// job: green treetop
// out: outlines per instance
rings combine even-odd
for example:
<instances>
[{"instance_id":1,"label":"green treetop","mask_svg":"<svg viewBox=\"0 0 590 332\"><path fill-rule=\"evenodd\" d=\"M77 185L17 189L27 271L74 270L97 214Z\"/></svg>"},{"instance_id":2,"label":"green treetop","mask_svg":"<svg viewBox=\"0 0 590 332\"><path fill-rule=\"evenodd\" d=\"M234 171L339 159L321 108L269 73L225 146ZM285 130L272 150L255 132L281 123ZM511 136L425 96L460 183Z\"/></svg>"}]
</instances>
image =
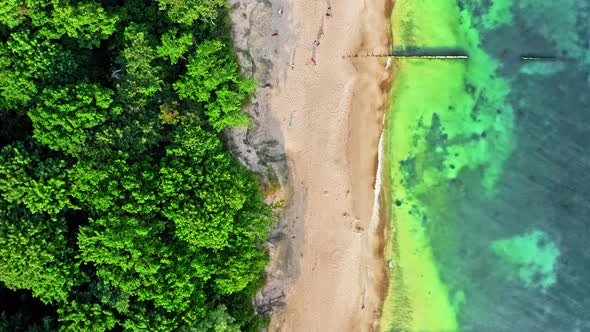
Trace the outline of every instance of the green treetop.
<instances>
[{"instance_id":1,"label":"green treetop","mask_svg":"<svg viewBox=\"0 0 590 332\"><path fill-rule=\"evenodd\" d=\"M166 10L171 20L177 23L188 25L192 25L197 20L202 19L213 20L217 17L219 9L229 6L225 0L158 0L159 4L161 10Z\"/></svg>"},{"instance_id":2,"label":"green treetop","mask_svg":"<svg viewBox=\"0 0 590 332\"><path fill-rule=\"evenodd\" d=\"M160 91L163 83L160 72L162 68L154 65L154 60L159 56L151 44L155 43L152 36L140 25L133 24L126 28L124 34L125 46L118 61L123 67L123 73L121 76L121 82L118 86L118 91L120 99L127 107L136 108L141 105L145 105L156 92Z\"/></svg>"},{"instance_id":3,"label":"green treetop","mask_svg":"<svg viewBox=\"0 0 590 332\"><path fill-rule=\"evenodd\" d=\"M38 106L30 110L28 114L33 123L34 131L34 137L42 143L55 150L59 150L74 156L82 147L90 134L90 129L119 114L121 110L117 107L111 107L113 91L95 84L85 83L79 83L78 85L44 89L40 97L40 102Z\"/></svg>"},{"instance_id":4,"label":"green treetop","mask_svg":"<svg viewBox=\"0 0 590 332\"><path fill-rule=\"evenodd\" d=\"M193 102L204 103L208 120L215 130L219 131L227 126L238 126L247 124L249 120L246 114L242 112L243 101L255 90L255 81L251 79L245 79L241 74L234 54L230 53L223 42L216 40L210 40L200 43L194 53L190 55L186 74L178 81L174 83L174 87L181 98Z\"/></svg>"}]
</instances>

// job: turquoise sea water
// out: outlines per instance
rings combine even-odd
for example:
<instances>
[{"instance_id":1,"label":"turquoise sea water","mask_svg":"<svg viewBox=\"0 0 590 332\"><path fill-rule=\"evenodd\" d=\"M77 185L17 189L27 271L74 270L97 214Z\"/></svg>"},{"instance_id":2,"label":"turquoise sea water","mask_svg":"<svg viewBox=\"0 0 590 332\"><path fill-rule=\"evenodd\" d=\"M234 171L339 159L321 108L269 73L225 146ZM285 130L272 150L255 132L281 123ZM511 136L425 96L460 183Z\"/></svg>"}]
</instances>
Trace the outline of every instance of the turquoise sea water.
<instances>
[{"instance_id":1,"label":"turquoise sea water","mask_svg":"<svg viewBox=\"0 0 590 332\"><path fill-rule=\"evenodd\" d=\"M409 47L434 50L447 48L462 49L471 56L468 61L450 63L439 60L402 60L398 62L386 127L387 189L391 204L391 237L387 255L395 265L390 272L390 288L383 314L382 329L388 331L590 331L590 248L590 106L590 0L547 1L543 0L397 0L392 15L394 46L401 49ZM556 57L556 61L526 61L521 56Z\"/></svg>"}]
</instances>

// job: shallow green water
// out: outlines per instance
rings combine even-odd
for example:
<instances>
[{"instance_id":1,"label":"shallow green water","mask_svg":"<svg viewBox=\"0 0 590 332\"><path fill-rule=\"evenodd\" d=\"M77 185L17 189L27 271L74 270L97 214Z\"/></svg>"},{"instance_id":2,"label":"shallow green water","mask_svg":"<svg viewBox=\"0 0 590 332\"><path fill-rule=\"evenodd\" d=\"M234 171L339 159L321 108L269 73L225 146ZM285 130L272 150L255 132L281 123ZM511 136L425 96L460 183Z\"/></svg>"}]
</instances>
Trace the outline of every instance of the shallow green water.
<instances>
[{"instance_id":1,"label":"shallow green water","mask_svg":"<svg viewBox=\"0 0 590 332\"><path fill-rule=\"evenodd\" d=\"M392 15L394 48L438 52L448 49L465 51L470 60L399 60L391 96L391 110L386 118L385 146L388 195L391 201L391 240L387 250L394 267L390 271L390 287L383 313L383 330L406 331L536 331L551 326L557 331L590 331L590 317L582 307L589 305L590 289L578 280L583 276L590 277L584 266L590 266L590 251L574 246L590 238L589 204L579 199L590 193L590 181L573 181L562 173L574 174L581 180L590 180L586 174L590 163L589 50L588 1L563 1L559 3L527 0L467 1L437 0L397 0ZM562 56L559 62L528 62L520 59L522 54Z\"/></svg>"}]
</instances>

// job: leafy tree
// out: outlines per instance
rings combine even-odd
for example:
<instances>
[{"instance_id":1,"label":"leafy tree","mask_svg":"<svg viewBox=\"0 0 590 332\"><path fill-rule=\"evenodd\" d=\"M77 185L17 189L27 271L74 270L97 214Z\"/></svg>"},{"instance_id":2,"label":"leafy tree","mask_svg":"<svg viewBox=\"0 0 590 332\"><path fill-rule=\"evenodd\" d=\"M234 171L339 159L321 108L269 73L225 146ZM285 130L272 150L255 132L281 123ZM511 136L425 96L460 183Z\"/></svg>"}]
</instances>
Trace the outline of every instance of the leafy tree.
<instances>
[{"instance_id":1,"label":"leafy tree","mask_svg":"<svg viewBox=\"0 0 590 332\"><path fill-rule=\"evenodd\" d=\"M229 6L225 0L158 0L160 10L166 10L169 17L174 22L186 25L192 25L196 20L205 19L213 20L217 17L219 9Z\"/></svg>"},{"instance_id":2,"label":"leafy tree","mask_svg":"<svg viewBox=\"0 0 590 332\"><path fill-rule=\"evenodd\" d=\"M148 158L142 162L133 163L126 161L126 154L119 151L113 156L112 160L99 163L88 161L80 161L73 166L73 195L89 210L94 213L101 213L115 209L131 214L141 214L145 216L154 216L159 209L156 193L157 183L156 174Z\"/></svg>"},{"instance_id":3,"label":"leafy tree","mask_svg":"<svg viewBox=\"0 0 590 332\"><path fill-rule=\"evenodd\" d=\"M106 39L116 31L116 25L118 18L116 15L107 13L101 5L95 1L72 3L53 1L54 8L49 16L39 20L43 27L40 33L44 36L51 39L58 39L65 35L76 40L79 46L83 48L92 48L100 46L100 41Z\"/></svg>"},{"instance_id":4,"label":"leafy tree","mask_svg":"<svg viewBox=\"0 0 590 332\"><path fill-rule=\"evenodd\" d=\"M67 247L67 227L61 212L76 207L70 199L67 191L69 173L63 160L49 158L43 160L40 155L40 149L34 145L29 144L31 151L27 150L23 142L18 142L13 145L4 147L0 153L0 280L11 289L19 288L32 290L34 295L40 297L44 302L63 301L67 297L69 289L74 285L75 267L71 261L72 249Z\"/></svg>"},{"instance_id":5,"label":"leafy tree","mask_svg":"<svg viewBox=\"0 0 590 332\"><path fill-rule=\"evenodd\" d=\"M147 152L151 151L159 145L162 139L160 132L162 129L162 124L157 113L151 112L148 108L140 112L135 112L129 111L121 113L113 122L106 123L98 129L85 145L81 154L86 157L98 161L110 160L115 155L121 154L126 156L125 158L135 157L138 158Z\"/></svg>"},{"instance_id":6,"label":"leafy tree","mask_svg":"<svg viewBox=\"0 0 590 332\"><path fill-rule=\"evenodd\" d=\"M190 55L186 74L178 81L174 83L174 87L181 98L191 101L204 103L209 122L215 130L219 131L228 126L238 126L247 124L249 119L242 111L243 100L251 94L255 87L255 81L251 79L244 79L240 73L235 57L221 41L211 39L200 44L192 55Z\"/></svg>"},{"instance_id":7,"label":"leafy tree","mask_svg":"<svg viewBox=\"0 0 590 332\"><path fill-rule=\"evenodd\" d=\"M91 221L90 225L81 228L78 240L81 252L80 256L84 262L90 262L96 266L98 275L104 283L118 288L125 293L136 297L142 301L152 300L156 306L169 310L177 310L181 311L187 308L191 294L199 290L197 279L208 279L211 272L207 272L205 256L201 257L195 254L193 258L181 255L183 248L167 244L163 239L164 223L160 221L148 221L135 217L117 216L112 214L107 217Z\"/></svg>"},{"instance_id":8,"label":"leafy tree","mask_svg":"<svg viewBox=\"0 0 590 332\"><path fill-rule=\"evenodd\" d=\"M162 88L161 68L153 64L158 55L155 49L151 46L153 43L153 37L140 25L133 24L126 28L124 33L125 47L118 61L124 68L124 74L121 78L121 82L118 86L118 92L122 102L134 108L144 105Z\"/></svg>"},{"instance_id":9,"label":"leafy tree","mask_svg":"<svg viewBox=\"0 0 590 332\"><path fill-rule=\"evenodd\" d=\"M203 130L192 121L187 121L180 125L172 139L172 143L162 161L160 192L165 203L162 213L176 224L176 236L195 247L216 249L214 282L216 291L222 294L230 294L240 291L260 277L259 272L267 262L267 255L257 248L258 243L267 236L267 226L271 218L271 214L261 198L257 183L223 148L220 141L212 134Z\"/></svg>"},{"instance_id":10,"label":"leafy tree","mask_svg":"<svg viewBox=\"0 0 590 332\"><path fill-rule=\"evenodd\" d=\"M176 236L195 246L220 249L227 245L228 237L233 227L233 219L236 212L241 209L247 197L243 192L244 181L240 176L240 167L222 148L220 141L216 137L197 126L192 122L188 122L179 128L172 139L172 145L166 150L166 157L162 159L160 191L166 203L162 213L176 224Z\"/></svg>"},{"instance_id":11,"label":"leafy tree","mask_svg":"<svg viewBox=\"0 0 590 332\"><path fill-rule=\"evenodd\" d=\"M111 308L115 311L122 314L129 314L130 312L131 295L121 290L120 288L107 284L102 280L97 280L99 281L91 285L92 289L92 293L101 303L107 307Z\"/></svg>"},{"instance_id":12,"label":"leafy tree","mask_svg":"<svg viewBox=\"0 0 590 332\"><path fill-rule=\"evenodd\" d=\"M172 29L163 35L161 39L161 46L158 46L157 51L159 56L169 58L171 64L176 64L180 58L184 58L183 55L188 52L193 43L193 36L189 33L183 33L177 38L178 30L176 29Z\"/></svg>"},{"instance_id":13,"label":"leafy tree","mask_svg":"<svg viewBox=\"0 0 590 332\"><path fill-rule=\"evenodd\" d=\"M9 289L26 289L30 290L45 303L49 303L65 301L75 283L75 264L71 261L72 249L67 246L66 239L67 227L64 219L60 217L50 217L42 213L33 214L24 207L1 201L0 206L0 279Z\"/></svg>"},{"instance_id":14,"label":"leafy tree","mask_svg":"<svg viewBox=\"0 0 590 332\"><path fill-rule=\"evenodd\" d=\"M69 194L70 190L69 185L71 171L64 160L53 158L42 159L40 148L34 144L28 142L29 149L27 149L24 142L17 142L13 145L4 147L0 152L0 195L8 204L24 205L32 214L45 212L54 217L61 212L70 209L78 208L72 201Z\"/></svg>"},{"instance_id":15,"label":"leafy tree","mask_svg":"<svg viewBox=\"0 0 590 332\"><path fill-rule=\"evenodd\" d=\"M15 60L7 55L8 48L3 45L0 45L0 109L14 109L22 107L30 103L37 91L37 87L29 74L20 72L14 69L15 64Z\"/></svg>"},{"instance_id":16,"label":"leafy tree","mask_svg":"<svg viewBox=\"0 0 590 332\"><path fill-rule=\"evenodd\" d=\"M67 80L70 73L76 70L77 66L74 61L72 54L59 45L43 39L28 30L21 30L11 34L5 44L0 43L0 97L0 109L18 109L22 111L21 107L27 106L33 99L38 91L40 83L50 84Z\"/></svg>"},{"instance_id":17,"label":"leafy tree","mask_svg":"<svg viewBox=\"0 0 590 332\"><path fill-rule=\"evenodd\" d=\"M120 113L121 109L117 107L111 107L113 91L95 84L85 83L80 83L76 85L56 88L47 88L42 92L38 106L30 110L28 114L33 123L34 131L34 137L42 143L55 150L60 150L71 155L76 155L88 138L90 129L99 125Z\"/></svg>"},{"instance_id":18,"label":"leafy tree","mask_svg":"<svg viewBox=\"0 0 590 332\"><path fill-rule=\"evenodd\" d=\"M10 29L14 28L24 21L25 17L26 9L19 0L5 0L0 7L0 25L4 25Z\"/></svg>"},{"instance_id":19,"label":"leafy tree","mask_svg":"<svg viewBox=\"0 0 590 332\"><path fill-rule=\"evenodd\" d=\"M96 332L103 332L112 329L117 323L114 313L96 303L81 303L77 301L73 301L58 309L59 319L61 326L60 331L75 332L81 331Z\"/></svg>"},{"instance_id":20,"label":"leafy tree","mask_svg":"<svg viewBox=\"0 0 590 332\"><path fill-rule=\"evenodd\" d=\"M165 223L160 220L143 220L137 217L119 216L111 214L107 217L92 220L90 225L81 228L79 238L80 256L84 262L92 263L96 268L97 276L107 285L115 288L139 301L151 303L157 308L170 312L183 313L193 306L198 308L204 304L203 282L209 278L212 273L208 267L207 257L204 253L192 252L189 256L186 246L165 240Z\"/></svg>"},{"instance_id":21,"label":"leafy tree","mask_svg":"<svg viewBox=\"0 0 590 332\"><path fill-rule=\"evenodd\" d=\"M170 312L160 309L158 309L138 303L132 306L132 314L128 315L127 318L122 325L126 331L156 331L161 332L174 331L178 331L181 325L190 322L189 326L199 323L205 316L207 306L198 300L195 300L193 305L185 311L178 311Z\"/></svg>"},{"instance_id":22,"label":"leafy tree","mask_svg":"<svg viewBox=\"0 0 590 332\"><path fill-rule=\"evenodd\" d=\"M260 273L268 261L268 254L260 249L260 244L268 235L268 226L273 216L271 212L262 199L259 186L251 174L247 174L242 168L243 185L241 189L243 193L247 198L240 210L236 212L233 223L233 231L228 238L228 245L223 251L217 251L213 260L217 269L214 277L215 289L220 294L234 294L244 290L250 285L255 284L260 277Z\"/></svg>"},{"instance_id":23,"label":"leafy tree","mask_svg":"<svg viewBox=\"0 0 590 332\"><path fill-rule=\"evenodd\" d=\"M209 312L204 320L201 321L197 327L185 327L180 330L182 332L240 332L240 328L238 324L235 323L235 319L228 314L224 305L218 305L216 309Z\"/></svg>"}]
</instances>

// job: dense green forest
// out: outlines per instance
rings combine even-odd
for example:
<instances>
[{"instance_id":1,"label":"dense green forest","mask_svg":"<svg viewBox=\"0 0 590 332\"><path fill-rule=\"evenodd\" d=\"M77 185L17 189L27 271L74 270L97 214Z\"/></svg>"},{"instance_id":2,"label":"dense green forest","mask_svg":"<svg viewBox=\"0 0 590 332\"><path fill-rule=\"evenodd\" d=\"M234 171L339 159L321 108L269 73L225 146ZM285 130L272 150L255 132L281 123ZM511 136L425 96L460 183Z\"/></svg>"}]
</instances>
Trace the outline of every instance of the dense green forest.
<instances>
[{"instance_id":1,"label":"dense green forest","mask_svg":"<svg viewBox=\"0 0 590 332\"><path fill-rule=\"evenodd\" d=\"M221 132L224 127L248 124L249 118L240 110L255 89L255 82L242 76L231 46L226 0L0 0L0 331L232 331L257 329L264 320L253 313L251 298L261 281L261 272L268 259L263 246L273 214L264 203L256 177L237 162L222 143Z\"/></svg>"}]
</instances>

